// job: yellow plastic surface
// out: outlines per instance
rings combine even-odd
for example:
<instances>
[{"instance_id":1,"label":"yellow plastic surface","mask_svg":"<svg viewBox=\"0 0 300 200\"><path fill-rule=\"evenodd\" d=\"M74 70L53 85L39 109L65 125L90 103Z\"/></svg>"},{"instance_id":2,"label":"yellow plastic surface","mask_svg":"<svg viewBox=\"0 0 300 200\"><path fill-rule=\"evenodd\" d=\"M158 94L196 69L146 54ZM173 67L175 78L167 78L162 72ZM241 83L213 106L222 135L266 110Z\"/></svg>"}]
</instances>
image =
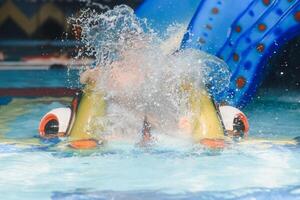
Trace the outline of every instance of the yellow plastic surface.
<instances>
[{"instance_id":1,"label":"yellow plastic surface","mask_svg":"<svg viewBox=\"0 0 300 200\"><path fill-rule=\"evenodd\" d=\"M193 138L197 141L199 141L202 139L224 139L224 131L222 123L218 115L215 107L212 100L208 94L204 89L200 90L189 87L188 89L184 88L184 92L188 92L189 98L189 108L192 114L191 122ZM84 91L77 113L76 118L70 133L70 140L90 139L95 137L94 130L100 128L104 129L104 127L99 127L99 125L95 125L95 119L101 117L105 117L106 106L106 102L104 101L103 94L99 92L92 91L92 87L87 86Z\"/></svg>"},{"instance_id":2,"label":"yellow plastic surface","mask_svg":"<svg viewBox=\"0 0 300 200\"><path fill-rule=\"evenodd\" d=\"M101 92L95 91L93 91L91 86L86 86L76 114L75 120L69 135L70 140L95 139L98 137L95 134L95 130L99 131L104 130L104 127L98 127L100 126L98 122L96 121L102 118L100 117L104 117L106 112L106 103Z\"/></svg>"},{"instance_id":3,"label":"yellow plastic surface","mask_svg":"<svg viewBox=\"0 0 300 200\"><path fill-rule=\"evenodd\" d=\"M224 129L221 120L218 115L217 111L213 102L211 98L207 92L203 89L195 89L191 86L188 91L189 93L189 102L190 110L192 114L191 125L192 123L192 131L193 137L195 141L199 141L203 139L224 139Z\"/></svg>"}]
</instances>

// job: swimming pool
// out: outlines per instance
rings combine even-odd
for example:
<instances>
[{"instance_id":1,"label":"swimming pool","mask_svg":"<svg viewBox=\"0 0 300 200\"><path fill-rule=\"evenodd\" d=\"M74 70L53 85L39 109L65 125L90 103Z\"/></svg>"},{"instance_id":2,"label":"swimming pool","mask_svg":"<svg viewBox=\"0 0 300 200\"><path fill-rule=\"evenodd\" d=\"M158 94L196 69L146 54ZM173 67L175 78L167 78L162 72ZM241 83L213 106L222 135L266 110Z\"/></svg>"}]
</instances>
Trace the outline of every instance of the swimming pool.
<instances>
[{"instance_id":1,"label":"swimming pool","mask_svg":"<svg viewBox=\"0 0 300 200\"><path fill-rule=\"evenodd\" d=\"M219 152L211 153L184 141L161 135L162 141L149 148L140 148L132 143L121 143L117 142L108 144L101 150L82 152L65 150L51 144L35 145L18 145L7 143L0 143L0 196L4 199L126 199L272 199L300 199L300 148L295 146L265 145L236 145ZM245 110L251 125L250 136L264 138L292 138L300 135L299 129L300 111L300 93L296 91L285 91L278 89L262 90L256 99ZM0 132L2 137L20 141L26 139L36 139L39 120L50 109L69 104L71 98L39 98L37 99L15 99L7 105L0 107Z\"/></svg>"}]
</instances>

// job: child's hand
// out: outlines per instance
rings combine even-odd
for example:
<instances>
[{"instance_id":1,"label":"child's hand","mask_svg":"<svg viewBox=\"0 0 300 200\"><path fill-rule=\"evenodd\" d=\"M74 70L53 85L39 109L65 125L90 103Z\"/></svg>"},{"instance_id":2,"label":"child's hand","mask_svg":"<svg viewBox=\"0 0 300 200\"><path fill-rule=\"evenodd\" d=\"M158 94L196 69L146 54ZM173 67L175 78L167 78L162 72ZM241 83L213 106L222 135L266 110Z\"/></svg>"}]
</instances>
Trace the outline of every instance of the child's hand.
<instances>
[{"instance_id":1,"label":"child's hand","mask_svg":"<svg viewBox=\"0 0 300 200\"><path fill-rule=\"evenodd\" d=\"M184 116L185 117L181 117L179 120L178 124L178 128L184 131L184 132L191 133L192 129L192 127L190 121L188 117Z\"/></svg>"}]
</instances>

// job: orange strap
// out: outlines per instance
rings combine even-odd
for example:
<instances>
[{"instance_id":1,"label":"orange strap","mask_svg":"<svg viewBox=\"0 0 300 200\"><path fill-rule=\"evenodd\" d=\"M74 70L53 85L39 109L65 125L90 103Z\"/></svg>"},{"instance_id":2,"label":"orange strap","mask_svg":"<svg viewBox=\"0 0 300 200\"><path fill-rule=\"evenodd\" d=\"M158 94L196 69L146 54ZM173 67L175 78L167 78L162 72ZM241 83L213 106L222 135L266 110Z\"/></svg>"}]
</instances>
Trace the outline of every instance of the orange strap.
<instances>
[{"instance_id":1,"label":"orange strap","mask_svg":"<svg viewBox=\"0 0 300 200\"><path fill-rule=\"evenodd\" d=\"M201 144L210 149L223 149L225 146L225 141L222 139L203 139L200 141L200 145Z\"/></svg>"},{"instance_id":2,"label":"orange strap","mask_svg":"<svg viewBox=\"0 0 300 200\"><path fill-rule=\"evenodd\" d=\"M78 149L93 149L97 147L98 145L98 141L94 139L81 139L83 140L79 140L71 141L69 145L71 148Z\"/></svg>"}]
</instances>

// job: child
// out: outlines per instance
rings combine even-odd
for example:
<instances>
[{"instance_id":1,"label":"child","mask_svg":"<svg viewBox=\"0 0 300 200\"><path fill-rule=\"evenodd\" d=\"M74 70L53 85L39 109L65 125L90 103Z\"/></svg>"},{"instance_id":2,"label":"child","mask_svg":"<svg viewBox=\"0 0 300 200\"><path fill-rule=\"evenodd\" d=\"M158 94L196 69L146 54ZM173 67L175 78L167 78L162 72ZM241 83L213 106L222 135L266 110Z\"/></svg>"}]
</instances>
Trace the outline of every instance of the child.
<instances>
[{"instance_id":1,"label":"child","mask_svg":"<svg viewBox=\"0 0 300 200\"><path fill-rule=\"evenodd\" d=\"M144 60L136 55L136 48L122 53L122 59L111 63L108 67L98 67L84 71L80 77L80 82L83 84L95 85L96 89L104 90L110 94L107 98L108 105L115 105L113 107L120 107L114 110L110 109L107 118L117 116L121 119L114 120L117 125L122 118L120 112L116 114L120 109L126 115L130 113L138 118L138 120L131 120L136 123L139 119L139 124L135 127L130 131L141 131L143 136L142 142L148 142L153 139L149 129L170 130L180 130L177 132L191 132L191 126L188 117L178 117L176 109L172 107L168 101L169 97L163 95L161 90L158 95L153 97L147 97L147 90L143 88L147 78L145 77L151 75L150 69L141 68L143 65ZM126 123L130 123L130 120L125 119Z\"/></svg>"}]
</instances>

